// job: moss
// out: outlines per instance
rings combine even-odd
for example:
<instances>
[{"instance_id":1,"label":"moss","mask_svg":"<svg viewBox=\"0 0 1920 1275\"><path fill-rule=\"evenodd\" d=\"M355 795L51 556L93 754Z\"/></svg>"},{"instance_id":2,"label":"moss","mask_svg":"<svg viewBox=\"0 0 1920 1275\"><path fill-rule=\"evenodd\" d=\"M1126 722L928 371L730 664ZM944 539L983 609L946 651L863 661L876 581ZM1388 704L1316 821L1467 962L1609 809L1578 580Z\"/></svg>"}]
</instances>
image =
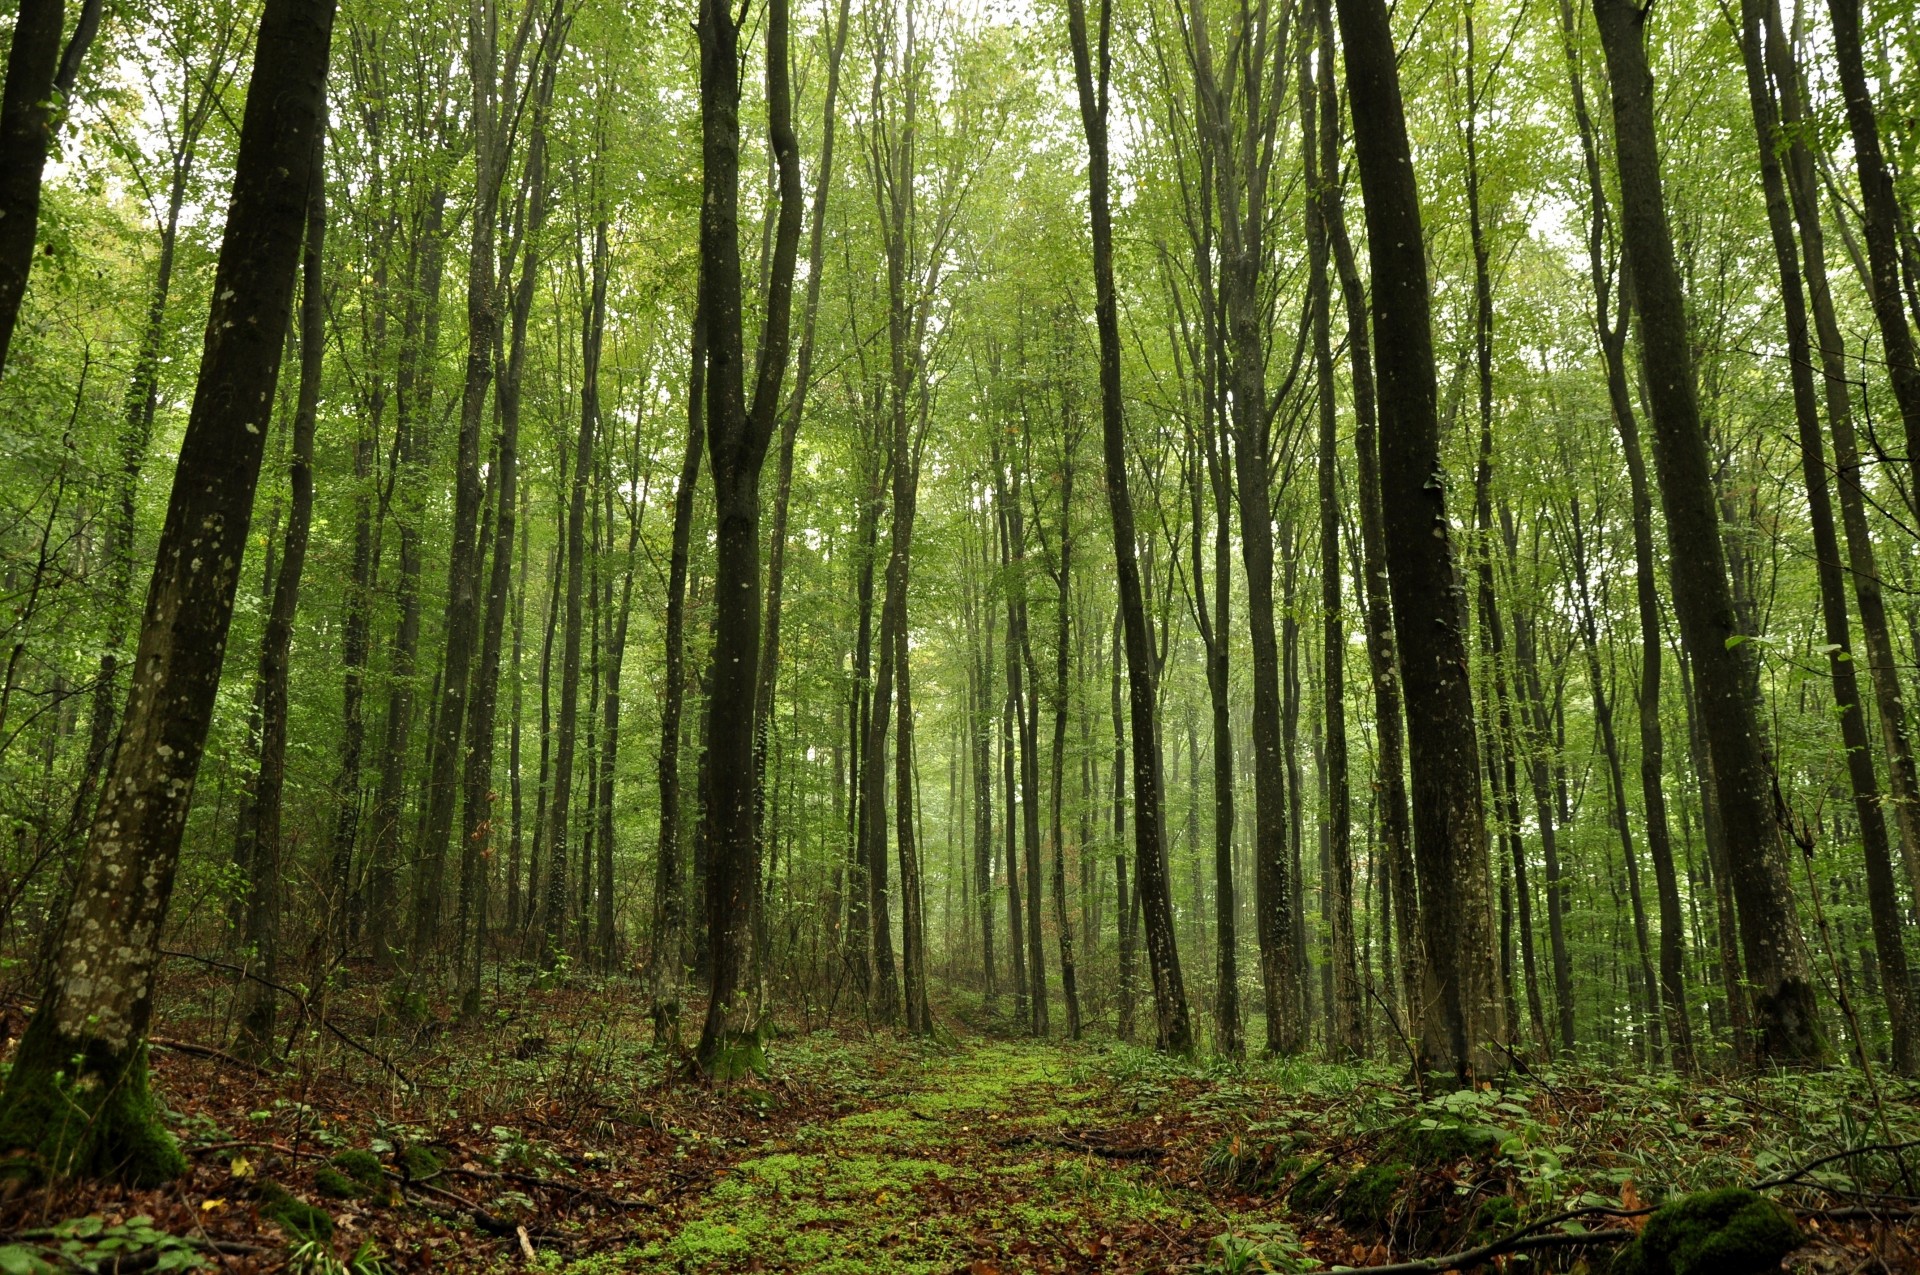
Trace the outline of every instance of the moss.
<instances>
[{"instance_id":1,"label":"moss","mask_svg":"<svg viewBox=\"0 0 1920 1275\"><path fill-rule=\"evenodd\" d=\"M1492 1196L1483 1201L1473 1215L1472 1226L1473 1239L1483 1242L1494 1240L1506 1234L1520 1223L1520 1214L1517 1206L1511 1196L1502 1194Z\"/></svg>"},{"instance_id":2,"label":"moss","mask_svg":"<svg viewBox=\"0 0 1920 1275\"><path fill-rule=\"evenodd\" d=\"M353 1199L360 1195L361 1189L350 1177L331 1167L323 1166L314 1171L313 1178L315 1189L324 1195L339 1199Z\"/></svg>"},{"instance_id":3,"label":"moss","mask_svg":"<svg viewBox=\"0 0 1920 1275\"><path fill-rule=\"evenodd\" d=\"M145 1045L116 1050L100 1040L74 1041L57 1034L48 1015L36 1015L22 1041L0 1097L0 1174L32 1181L76 1177L114 1180L138 1187L157 1186L184 1174L187 1164L161 1119L161 1110L150 1089Z\"/></svg>"},{"instance_id":4,"label":"moss","mask_svg":"<svg viewBox=\"0 0 1920 1275\"><path fill-rule=\"evenodd\" d=\"M1776 1268L1780 1259L1803 1241L1793 1217L1778 1204L1750 1190L1736 1187L1687 1195L1666 1205L1650 1216L1639 1238L1623 1252L1613 1268L1617 1275L1753 1275Z\"/></svg>"},{"instance_id":5,"label":"moss","mask_svg":"<svg viewBox=\"0 0 1920 1275\"><path fill-rule=\"evenodd\" d=\"M1505 1136L1500 1130L1487 1126L1449 1122L1436 1124L1406 1124L1396 1131L1391 1143L1416 1166L1429 1167L1453 1163L1463 1159L1487 1159L1496 1155Z\"/></svg>"},{"instance_id":6,"label":"moss","mask_svg":"<svg viewBox=\"0 0 1920 1275\"><path fill-rule=\"evenodd\" d=\"M444 1170L444 1157L427 1145L412 1143L402 1148L398 1155L400 1165L407 1178L412 1181L426 1181L438 1175Z\"/></svg>"},{"instance_id":7,"label":"moss","mask_svg":"<svg viewBox=\"0 0 1920 1275\"><path fill-rule=\"evenodd\" d=\"M1323 1164L1310 1168L1297 1179L1288 1195L1288 1204L1297 1211L1312 1214L1320 1213L1335 1197L1345 1184L1345 1175L1337 1167Z\"/></svg>"},{"instance_id":8,"label":"moss","mask_svg":"<svg viewBox=\"0 0 1920 1275\"><path fill-rule=\"evenodd\" d=\"M369 1195L384 1195L386 1191L386 1177L380 1161L374 1153L368 1150L352 1149L335 1154L329 1162L332 1168L340 1173Z\"/></svg>"},{"instance_id":9,"label":"moss","mask_svg":"<svg viewBox=\"0 0 1920 1275\"><path fill-rule=\"evenodd\" d=\"M1385 1231L1395 1206L1407 1181L1409 1166L1402 1164L1376 1164L1360 1169L1350 1177L1340 1195L1337 1212L1341 1223L1352 1231Z\"/></svg>"},{"instance_id":10,"label":"moss","mask_svg":"<svg viewBox=\"0 0 1920 1275\"><path fill-rule=\"evenodd\" d=\"M303 1239L326 1240L333 1236L334 1222L330 1214L297 1198L278 1183L262 1182L255 1191L259 1215L277 1223L289 1234Z\"/></svg>"}]
</instances>

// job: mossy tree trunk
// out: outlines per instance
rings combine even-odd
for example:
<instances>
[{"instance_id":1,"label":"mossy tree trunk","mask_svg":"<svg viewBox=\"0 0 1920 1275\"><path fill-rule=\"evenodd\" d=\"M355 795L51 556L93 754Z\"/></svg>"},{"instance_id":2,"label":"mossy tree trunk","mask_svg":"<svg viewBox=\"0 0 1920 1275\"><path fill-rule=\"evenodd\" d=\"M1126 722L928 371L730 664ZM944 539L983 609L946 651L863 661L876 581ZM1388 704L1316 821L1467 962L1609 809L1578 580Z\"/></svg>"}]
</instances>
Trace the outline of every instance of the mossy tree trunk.
<instances>
[{"instance_id":1,"label":"mossy tree trunk","mask_svg":"<svg viewBox=\"0 0 1920 1275\"><path fill-rule=\"evenodd\" d=\"M144 612L128 704L47 986L0 1095L0 1150L19 1150L27 1174L99 1176L150 1184L178 1175L185 1163L160 1122L148 1088L145 1045L159 944L214 701L262 456L266 421L286 336L322 113L335 0L268 0L263 12L235 167L233 193L216 271L200 371Z\"/></svg>"}]
</instances>

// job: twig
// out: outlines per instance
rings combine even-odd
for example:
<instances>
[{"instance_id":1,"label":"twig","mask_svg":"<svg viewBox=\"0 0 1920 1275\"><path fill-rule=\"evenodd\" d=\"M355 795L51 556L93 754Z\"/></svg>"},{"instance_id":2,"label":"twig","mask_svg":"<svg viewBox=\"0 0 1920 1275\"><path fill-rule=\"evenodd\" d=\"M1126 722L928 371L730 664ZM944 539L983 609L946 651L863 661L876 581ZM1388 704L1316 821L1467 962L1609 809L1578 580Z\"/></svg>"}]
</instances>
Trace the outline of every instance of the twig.
<instances>
[{"instance_id":1,"label":"twig","mask_svg":"<svg viewBox=\"0 0 1920 1275\"><path fill-rule=\"evenodd\" d=\"M238 1057L213 1047L156 1036L148 1036L148 1045L197 1057L208 1058L266 1078L274 1078L274 1073L261 1065Z\"/></svg>"},{"instance_id":2,"label":"twig","mask_svg":"<svg viewBox=\"0 0 1920 1275\"><path fill-rule=\"evenodd\" d=\"M1485 1264L1493 1258L1510 1253L1557 1248L1614 1245L1632 1240L1639 1233L1627 1227L1582 1233L1561 1232L1505 1239L1453 1254L1386 1265L1362 1267L1338 1266L1326 1268L1331 1271L1364 1271L1371 1275L1442 1275L1447 1272L1468 1270Z\"/></svg>"},{"instance_id":3,"label":"twig","mask_svg":"<svg viewBox=\"0 0 1920 1275\"><path fill-rule=\"evenodd\" d=\"M237 965L189 952L161 948L161 955L193 961L207 966L232 972L277 991L293 999L301 1006L304 1015L310 1008L310 1000L294 990ZM410 1089L418 1089L417 1084L391 1060L353 1037L335 1024L323 1013L315 1015L321 1025L344 1043L375 1062Z\"/></svg>"},{"instance_id":4,"label":"twig","mask_svg":"<svg viewBox=\"0 0 1920 1275\"><path fill-rule=\"evenodd\" d=\"M1750 1189L1757 1190L1771 1189L1796 1183L1814 1170L1829 1163L1856 1156L1878 1153L1896 1153L1920 1146L1920 1140L1869 1144L1840 1151L1812 1160L1790 1172L1759 1180L1750 1184Z\"/></svg>"}]
</instances>

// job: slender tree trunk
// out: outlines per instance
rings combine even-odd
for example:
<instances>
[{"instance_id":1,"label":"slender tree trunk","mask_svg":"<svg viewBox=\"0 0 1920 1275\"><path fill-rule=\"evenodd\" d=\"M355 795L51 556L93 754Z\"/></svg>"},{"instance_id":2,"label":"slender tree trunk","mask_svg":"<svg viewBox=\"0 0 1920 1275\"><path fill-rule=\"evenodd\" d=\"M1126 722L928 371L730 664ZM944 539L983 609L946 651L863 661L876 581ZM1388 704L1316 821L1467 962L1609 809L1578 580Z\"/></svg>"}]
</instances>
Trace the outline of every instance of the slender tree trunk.
<instances>
[{"instance_id":1,"label":"slender tree trunk","mask_svg":"<svg viewBox=\"0 0 1920 1275\"><path fill-rule=\"evenodd\" d=\"M1318 137L1320 103L1309 76L1306 41L1302 39L1298 56L1303 133L1302 152L1310 166L1310 194L1305 206L1318 422L1318 492L1322 625L1322 669L1327 801L1325 812L1330 879L1323 883L1331 929L1327 937L1332 969L1332 999L1328 1007L1329 1053L1337 1057L1364 1056L1365 1007L1355 953L1348 742L1345 717L1347 637L1342 613L1336 388L1331 338L1331 296L1325 216L1326 187L1338 180L1338 166L1326 166ZM1334 53L1330 41L1318 50L1328 60Z\"/></svg>"},{"instance_id":2,"label":"slender tree trunk","mask_svg":"<svg viewBox=\"0 0 1920 1275\"><path fill-rule=\"evenodd\" d=\"M1799 230L1835 454L1835 467L1848 559L1874 693L1887 772L1891 811L1899 838L1915 918L1920 919L1920 785L1907 723L1907 712L1886 613L1881 574L1866 512L1867 504L1845 360L1847 351L1829 287L1814 162L1806 143L1804 98L1792 48L1782 31L1777 5L1769 6L1767 17L1767 59L1780 96L1782 122L1789 144L1787 174Z\"/></svg>"},{"instance_id":3,"label":"slender tree trunk","mask_svg":"<svg viewBox=\"0 0 1920 1275\"><path fill-rule=\"evenodd\" d=\"M546 166L546 115L553 88L556 54L543 59L532 112L525 181L526 195L521 274L510 303L507 355L497 386L499 428L490 480L497 496L493 534L493 555L485 599L479 659L471 695L463 779L464 804L459 909L462 946L460 964L463 1015L470 1017L479 1011L479 991L486 944L487 912L495 828L493 780L499 675L521 500L518 471L518 431L528 326L539 262L539 241L548 209ZM547 40L561 39L559 30L549 30ZM516 844L512 858L517 872Z\"/></svg>"},{"instance_id":4,"label":"slender tree trunk","mask_svg":"<svg viewBox=\"0 0 1920 1275\"><path fill-rule=\"evenodd\" d=\"M1770 0L1742 0L1742 44L1770 230L1780 282L1794 402L1831 686L1847 766L1866 869L1868 906L1890 1029L1893 1066L1902 1074L1913 1075L1920 1065L1914 1034L1912 987L1904 948L1897 886L1868 727L1852 653L1843 564L1832 511L1818 401L1813 379L1813 352L1794 226L1780 156L1787 146L1766 64L1765 19Z\"/></svg>"},{"instance_id":5,"label":"slender tree trunk","mask_svg":"<svg viewBox=\"0 0 1920 1275\"><path fill-rule=\"evenodd\" d=\"M262 716L258 777L254 788L252 848L244 932L250 964L265 980L278 981L282 892L282 819L289 723L289 658L312 517L314 437L325 346L324 257L326 214L323 117L314 135L305 230L299 317L299 386L292 430L289 515L260 654L258 676ZM240 1052L257 1059L272 1051L278 992L260 982L248 981L241 987Z\"/></svg>"},{"instance_id":6,"label":"slender tree trunk","mask_svg":"<svg viewBox=\"0 0 1920 1275\"><path fill-rule=\"evenodd\" d=\"M1464 618L1439 471L1438 424L1424 239L1389 19L1383 0L1338 0L1372 263L1374 332L1379 357L1382 495L1393 611L1405 684L1413 783L1413 831L1426 961L1419 1048L1421 1069L1442 1071L1460 1085L1503 1069L1491 1046L1505 1036L1494 955L1485 826L1478 773L1478 744L1467 665Z\"/></svg>"},{"instance_id":7,"label":"slender tree trunk","mask_svg":"<svg viewBox=\"0 0 1920 1275\"><path fill-rule=\"evenodd\" d=\"M1645 13L1628 0L1592 0L1608 63L1621 182L1623 235L1641 322L1642 354L1655 431L1655 455L1671 545L1670 574L1679 626L1691 661L1729 859L1740 867L1732 873L1762 1060L1790 1065L1816 1062L1826 1054L1802 935L1771 805L1772 784L1757 715L1752 647L1735 614L1695 389L1684 299L1663 201L1653 118L1653 83L1644 45Z\"/></svg>"},{"instance_id":8,"label":"slender tree trunk","mask_svg":"<svg viewBox=\"0 0 1920 1275\"><path fill-rule=\"evenodd\" d=\"M1323 197L1325 225L1342 292L1355 420L1355 451L1369 663L1375 711L1376 745L1376 803L1394 910L1394 931L1399 957L1398 978L1410 1028L1421 1020L1421 986L1424 968L1415 864L1407 798L1401 681L1394 641L1394 620L1389 583L1375 392L1366 296L1345 221L1342 184L1338 179L1340 106L1332 56L1318 58L1316 89L1320 105L1321 171L1328 174ZM1334 48L1332 4L1317 5L1320 48Z\"/></svg>"},{"instance_id":9,"label":"slender tree trunk","mask_svg":"<svg viewBox=\"0 0 1920 1275\"><path fill-rule=\"evenodd\" d=\"M704 394L705 328L697 308L692 321L686 444L676 484L666 600L661 697L661 733L657 764L659 779L659 825L653 907L653 933L648 967L655 1040L678 1041L683 969L681 955L685 905L680 841L681 788L679 755L687 677L684 665L686 597L696 496L705 436Z\"/></svg>"},{"instance_id":10,"label":"slender tree trunk","mask_svg":"<svg viewBox=\"0 0 1920 1275\"><path fill-rule=\"evenodd\" d=\"M568 840L571 820L584 630L583 597L588 492L599 425L598 376L606 319L607 255L604 224L595 229L591 276L582 311L582 358L580 422L573 451L571 494L566 529L566 571L565 618L550 825L546 861L546 906L544 944L548 961L554 959L566 942L566 919L569 913ZM582 876L591 866L582 858Z\"/></svg>"},{"instance_id":11,"label":"slender tree trunk","mask_svg":"<svg viewBox=\"0 0 1920 1275\"><path fill-rule=\"evenodd\" d=\"M272 403L304 235L321 123L333 13L332 0L269 0L263 9L196 389L148 596L123 726L45 990L0 1091L0 1149L26 1149L36 1174L112 1177L143 1186L164 1182L186 1167L148 1090L145 1046L160 939L216 692L265 438L264 405Z\"/></svg>"},{"instance_id":12,"label":"slender tree trunk","mask_svg":"<svg viewBox=\"0 0 1920 1275\"><path fill-rule=\"evenodd\" d=\"M412 957L421 961L438 945L442 920L446 850L453 827L464 732L472 687L472 667L481 612L479 527L483 503L481 428L491 384L499 323L495 253L500 194L512 133L502 117L512 104L499 105L497 18L493 0L473 0L467 58L472 87L475 179L467 285L468 343L456 446L454 505L439 697L432 720L425 808L414 886Z\"/></svg>"},{"instance_id":13,"label":"slender tree trunk","mask_svg":"<svg viewBox=\"0 0 1920 1275\"><path fill-rule=\"evenodd\" d=\"M1130 897L1126 853L1126 740L1122 688L1122 617L1116 612L1110 646L1110 701L1113 747L1112 770L1112 808L1115 884L1116 927L1118 931L1119 989L1118 1032L1121 1039L1131 1041L1135 1032L1135 974L1137 895Z\"/></svg>"},{"instance_id":14,"label":"slender tree trunk","mask_svg":"<svg viewBox=\"0 0 1920 1275\"><path fill-rule=\"evenodd\" d=\"M1191 1054L1195 1046L1174 934L1163 816L1164 792L1158 742L1156 673L1136 544L1136 532L1127 468L1124 410L1120 372L1121 344L1113 270L1107 125L1111 64L1111 0L1101 0L1097 49L1090 44L1085 0L1069 0L1069 23L1081 117L1089 153L1090 215L1098 333L1104 466L1115 548L1119 601L1129 670L1134 788L1136 866L1156 1007L1156 1042L1161 1049L1179 1055Z\"/></svg>"},{"instance_id":15,"label":"slender tree trunk","mask_svg":"<svg viewBox=\"0 0 1920 1275\"><path fill-rule=\"evenodd\" d=\"M398 573L394 602L397 618L388 667L389 691L371 833L366 939L369 947L382 966L392 963L406 764L415 710L420 614L422 479L416 468L426 450L432 379L421 372L432 365L437 353L440 290L443 281L446 191L436 188L427 196L425 216L410 275L395 384L396 436L392 482L397 495Z\"/></svg>"},{"instance_id":16,"label":"slender tree trunk","mask_svg":"<svg viewBox=\"0 0 1920 1275\"><path fill-rule=\"evenodd\" d=\"M828 61L819 164L811 203L807 279L800 342L796 353L794 389L782 415L774 495L773 526L769 536L765 619L763 628L759 683L755 703L756 838L763 842L766 804L765 773L774 696L778 676L788 521L796 443L811 385L815 335L826 243L825 226L832 181L837 99L841 65L847 37L849 1L840 0Z\"/></svg>"},{"instance_id":17,"label":"slender tree trunk","mask_svg":"<svg viewBox=\"0 0 1920 1275\"><path fill-rule=\"evenodd\" d=\"M4 88L0 90L0 374L4 372L35 251L42 175L52 143L57 111L73 92L80 67L100 22L102 0L83 0L74 32L62 46L66 12L63 0L23 0L17 11L7 60Z\"/></svg>"},{"instance_id":18,"label":"slender tree trunk","mask_svg":"<svg viewBox=\"0 0 1920 1275\"><path fill-rule=\"evenodd\" d=\"M1587 104L1577 45L1571 0L1560 0L1560 25L1588 189L1589 210L1587 243L1596 328L1606 370L1609 400L1628 472L1634 540L1636 600L1641 633L1641 667L1638 694L1641 785L1649 851L1654 864L1661 914L1661 990L1675 1067L1688 1071L1694 1063L1681 952L1683 931L1665 802L1664 745L1660 716L1660 690L1664 653L1653 551L1652 500L1626 370L1627 313L1622 279L1622 307L1617 320L1611 318L1613 287L1606 255L1610 223L1595 134Z\"/></svg>"},{"instance_id":19,"label":"slender tree trunk","mask_svg":"<svg viewBox=\"0 0 1920 1275\"><path fill-rule=\"evenodd\" d=\"M1901 301L1900 211L1893 176L1882 150L1878 120L1862 57L1861 0L1828 0L1834 50L1860 187L1863 230L1870 270L1869 297L1882 339L1882 356L1903 422L1908 474L1905 493L1908 509L1920 509L1920 359Z\"/></svg>"},{"instance_id":20,"label":"slender tree trunk","mask_svg":"<svg viewBox=\"0 0 1920 1275\"><path fill-rule=\"evenodd\" d=\"M746 397L738 243L739 91L739 31L732 8L719 0L702 0L697 28L700 41L703 175L700 308L707 330L707 441L715 486L717 525L713 665L719 671L709 700L711 742L709 817L712 841L706 895L712 962L711 995L697 1057L703 1073L721 1081L764 1066L755 1003L740 985L753 966L750 892L757 885L754 829L753 718L760 636L759 479L775 423L788 350L793 280L802 212L789 80L787 0L771 0L766 17L766 110L777 176L779 207L752 398Z\"/></svg>"}]
</instances>

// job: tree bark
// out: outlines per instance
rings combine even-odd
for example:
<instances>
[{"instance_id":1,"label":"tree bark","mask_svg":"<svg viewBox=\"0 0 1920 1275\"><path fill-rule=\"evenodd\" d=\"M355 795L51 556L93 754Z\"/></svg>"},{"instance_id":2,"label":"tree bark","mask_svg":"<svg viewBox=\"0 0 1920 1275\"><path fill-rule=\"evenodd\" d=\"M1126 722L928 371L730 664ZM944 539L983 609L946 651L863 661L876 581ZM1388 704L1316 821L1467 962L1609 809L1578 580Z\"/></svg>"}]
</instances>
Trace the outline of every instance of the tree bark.
<instances>
[{"instance_id":1,"label":"tree bark","mask_svg":"<svg viewBox=\"0 0 1920 1275\"><path fill-rule=\"evenodd\" d=\"M746 397L738 243L739 123L739 32L732 7L721 0L702 0L697 27L701 52L703 198L700 228L700 307L708 332L705 399L708 450L715 486L717 529L711 728L710 860L705 901L712 954L711 996L696 1059L704 1075L723 1081L765 1066L753 997L742 995L742 979L752 967L751 892L756 884L753 814L753 715L760 639L759 478L774 428L788 351L794 269L802 214L796 139L792 125L787 0L771 0L766 15L766 99L769 136L776 164L779 208L751 401Z\"/></svg>"},{"instance_id":2,"label":"tree bark","mask_svg":"<svg viewBox=\"0 0 1920 1275\"><path fill-rule=\"evenodd\" d=\"M1174 933L1163 818L1164 791L1158 746L1156 673L1136 544L1136 533L1127 466L1118 307L1113 274L1107 117L1111 67L1111 0L1101 0L1097 51L1090 43L1085 0L1069 0L1069 25L1081 117L1089 153L1089 201L1098 330L1104 466L1115 548L1118 591L1129 673L1134 792L1136 866L1156 1007L1156 1043L1162 1050L1181 1055L1192 1054L1194 1043Z\"/></svg>"},{"instance_id":3,"label":"tree bark","mask_svg":"<svg viewBox=\"0 0 1920 1275\"><path fill-rule=\"evenodd\" d=\"M1900 213L1893 177L1882 150L1878 121L1862 57L1861 0L1828 0L1835 56L1860 186L1863 229L1871 275L1870 300L1882 339L1882 355L1903 422L1908 475L1904 496L1909 510L1920 509L1920 360L1906 313L1901 309L1902 283L1899 233Z\"/></svg>"},{"instance_id":4,"label":"tree bark","mask_svg":"<svg viewBox=\"0 0 1920 1275\"><path fill-rule=\"evenodd\" d=\"M282 819L289 723L289 657L312 519L314 438L325 346L324 253L326 214L323 117L315 133L306 218L299 317L299 384L292 430L289 515L259 658L258 681L262 714L258 776L254 787L252 847L244 930L250 966L266 980L278 981L282 892ZM278 991L251 979L241 985L240 1054L253 1058L265 1057L273 1047Z\"/></svg>"},{"instance_id":5,"label":"tree bark","mask_svg":"<svg viewBox=\"0 0 1920 1275\"><path fill-rule=\"evenodd\" d=\"M1393 613L1405 685L1413 790L1413 831L1425 959L1419 1056L1421 1070L1438 1070L1462 1086L1504 1069L1492 1046L1505 1035L1493 939L1477 741L1459 590L1441 475L1425 243L1387 10L1382 0L1338 0L1372 262L1374 331L1378 352L1382 495Z\"/></svg>"},{"instance_id":6,"label":"tree bark","mask_svg":"<svg viewBox=\"0 0 1920 1275\"><path fill-rule=\"evenodd\" d=\"M1331 926L1327 937L1332 969L1332 998L1328 1008L1329 1053L1336 1057L1364 1057L1365 1008L1355 953L1349 764L1345 714L1347 637L1342 613L1336 388L1331 336L1331 300L1325 206L1328 188L1338 180L1337 161L1330 165L1320 136L1319 102L1308 69L1306 40L1302 39L1298 56L1303 137L1302 152L1310 169L1306 219L1318 425L1317 489L1320 543L1323 702L1327 799L1325 813L1330 879L1323 883ZM1321 59L1330 60L1334 54L1330 40L1318 46Z\"/></svg>"},{"instance_id":7,"label":"tree bark","mask_svg":"<svg viewBox=\"0 0 1920 1275\"><path fill-rule=\"evenodd\" d=\"M127 710L47 985L0 1093L0 1149L25 1148L38 1174L112 1177L143 1186L165 1181L185 1169L148 1089L145 1040L152 1007L153 976L187 815L210 721L244 548L300 255L321 120L334 5L331 0L268 0L262 15L196 389L146 603Z\"/></svg>"},{"instance_id":8,"label":"tree bark","mask_svg":"<svg viewBox=\"0 0 1920 1275\"><path fill-rule=\"evenodd\" d=\"M1715 782L1740 918L1748 977L1753 986L1759 1055L1768 1062L1791 1065L1814 1063L1826 1056L1805 947L1770 801L1772 784L1757 716L1751 633L1742 632L1729 588L1714 491L1696 397L1684 299L1663 200L1653 116L1653 83L1644 45L1645 13L1628 0L1592 0L1608 63L1621 185L1623 236L1641 321L1642 355L1655 430L1655 456L1672 551L1670 567L1676 614L1690 659Z\"/></svg>"},{"instance_id":9,"label":"tree bark","mask_svg":"<svg viewBox=\"0 0 1920 1275\"><path fill-rule=\"evenodd\" d=\"M1741 43L1757 137L1762 183L1778 274L1810 530L1812 534L1829 677L1843 745L1865 865L1869 914L1890 1029L1892 1062L1896 1071L1911 1076L1920 1066L1914 1033L1911 981L1904 951L1898 892L1869 733L1853 657L1841 553L1833 517L1818 399L1813 380L1813 353L1797 243L1780 154L1788 147L1767 67L1765 21L1770 0L1743 0Z\"/></svg>"},{"instance_id":10,"label":"tree bark","mask_svg":"<svg viewBox=\"0 0 1920 1275\"><path fill-rule=\"evenodd\" d=\"M0 375L4 372L34 256L43 169L51 147L57 110L71 97L82 62L99 25L102 0L83 0L74 32L64 44L65 8L63 0L23 0L17 11L0 98Z\"/></svg>"},{"instance_id":11,"label":"tree bark","mask_svg":"<svg viewBox=\"0 0 1920 1275\"><path fill-rule=\"evenodd\" d=\"M1328 178L1323 199L1325 223L1342 294L1354 406L1356 471L1367 626L1366 637L1375 713L1376 743L1376 803L1391 889L1400 988L1410 1024L1419 1022L1424 959L1420 939L1419 906L1405 776L1404 713L1386 555L1385 517L1380 481L1377 411L1366 296L1346 224L1342 182ZM1332 56L1319 58L1316 88L1320 102L1322 163L1325 173L1338 173L1340 106ZM1318 6L1320 48L1334 48L1332 5Z\"/></svg>"}]
</instances>

